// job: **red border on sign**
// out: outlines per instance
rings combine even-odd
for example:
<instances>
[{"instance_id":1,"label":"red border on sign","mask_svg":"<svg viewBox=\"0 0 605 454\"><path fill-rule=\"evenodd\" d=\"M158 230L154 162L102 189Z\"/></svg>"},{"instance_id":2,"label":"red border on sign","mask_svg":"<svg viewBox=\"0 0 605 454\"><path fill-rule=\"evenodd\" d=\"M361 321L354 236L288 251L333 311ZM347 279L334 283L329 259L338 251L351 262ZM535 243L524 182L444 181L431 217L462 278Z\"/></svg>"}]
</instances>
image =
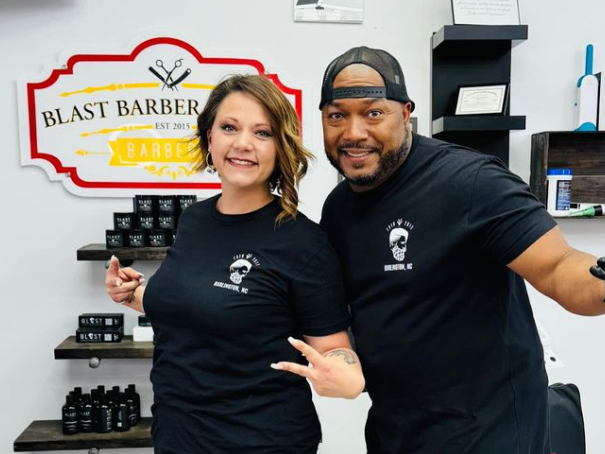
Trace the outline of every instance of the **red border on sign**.
<instances>
[{"instance_id":1,"label":"red border on sign","mask_svg":"<svg viewBox=\"0 0 605 454\"><path fill-rule=\"evenodd\" d=\"M284 92L295 96L295 110L302 124L302 91L285 86L279 79L278 74L266 74L264 66L261 62L251 59L221 58L205 58L191 45L181 40L168 37L158 37L143 42L136 47L130 55L100 54L83 54L75 55L69 58L65 68L53 70L49 78L42 82L27 84L27 98L31 159L43 159L52 164L58 174L68 174L74 184L79 187L86 188L131 189L161 189L165 188L180 189L221 189L221 183L168 183L120 182L95 182L83 180L78 174L76 167L67 167L62 164L59 158L51 154L39 152L37 142L35 90L47 88L55 83L61 75L73 74L73 69L76 63L83 62L132 62L144 50L152 46L160 44L167 44L177 46L186 50L196 58L199 63L208 64L215 64L244 65L251 66L271 80Z\"/></svg>"}]
</instances>

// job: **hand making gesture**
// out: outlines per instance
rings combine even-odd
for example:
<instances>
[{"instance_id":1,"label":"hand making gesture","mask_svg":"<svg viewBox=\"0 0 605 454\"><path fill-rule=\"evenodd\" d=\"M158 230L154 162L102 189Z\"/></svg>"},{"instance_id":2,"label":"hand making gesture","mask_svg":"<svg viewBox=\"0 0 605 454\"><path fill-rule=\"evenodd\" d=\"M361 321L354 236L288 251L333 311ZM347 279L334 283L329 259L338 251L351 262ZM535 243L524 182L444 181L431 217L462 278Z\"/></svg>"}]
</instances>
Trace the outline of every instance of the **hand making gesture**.
<instances>
[{"instance_id":1,"label":"hand making gesture","mask_svg":"<svg viewBox=\"0 0 605 454\"><path fill-rule=\"evenodd\" d=\"M308 379L317 393L321 396L330 397L340 397L352 399L358 396L364 390L365 382L357 355L349 348L337 348L321 353L310 345L302 341L289 337L288 341L299 351L303 354L309 363L307 366L291 362L279 362L270 366L275 369L287 371ZM327 344L323 338L308 337L307 340L311 343L315 343L318 349ZM340 336L346 336L346 331L325 337Z\"/></svg>"},{"instance_id":2,"label":"hand making gesture","mask_svg":"<svg viewBox=\"0 0 605 454\"><path fill-rule=\"evenodd\" d=\"M124 268L120 268L119 261L116 256L111 256L109 267L106 272L105 283L107 293L113 301L119 304L127 303L133 309L143 312L142 302L142 298L144 290L143 284L145 280L143 274L129 267Z\"/></svg>"}]
</instances>

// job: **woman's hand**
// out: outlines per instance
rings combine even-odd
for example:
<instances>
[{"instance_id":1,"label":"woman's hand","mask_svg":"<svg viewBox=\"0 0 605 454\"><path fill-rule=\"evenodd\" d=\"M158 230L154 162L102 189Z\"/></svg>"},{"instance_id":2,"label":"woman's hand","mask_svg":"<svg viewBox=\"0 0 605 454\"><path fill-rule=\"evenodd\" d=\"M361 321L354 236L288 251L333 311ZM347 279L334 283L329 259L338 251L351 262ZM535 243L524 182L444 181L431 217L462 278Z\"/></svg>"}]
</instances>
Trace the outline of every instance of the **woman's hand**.
<instances>
[{"instance_id":1,"label":"woman's hand","mask_svg":"<svg viewBox=\"0 0 605 454\"><path fill-rule=\"evenodd\" d=\"M112 256L110 260L110 264L106 272L105 283L107 293L113 301L120 304L127 303L132 303L135 299L135 290L145 282L144 275L129 267L120 269L118 257Z\"/></svg>"},{"instance_id":2,"label":"woman's hand","mask_svg":"<svg viewBox=\"0 0 605 454\"><path fill-rule=\"evenodd\" d=\"M306 366L291 362L280 362L270 366L275 369L287 371L308 379L317 393L321 396L328 397L341 397L349 399L354 399L362 392L365 386L365 380L356 354L348 347L336 348L320 354L315 348L300 340L289 338L288 341L305 356L310 365Z\"/></svg>"}]
</instances>

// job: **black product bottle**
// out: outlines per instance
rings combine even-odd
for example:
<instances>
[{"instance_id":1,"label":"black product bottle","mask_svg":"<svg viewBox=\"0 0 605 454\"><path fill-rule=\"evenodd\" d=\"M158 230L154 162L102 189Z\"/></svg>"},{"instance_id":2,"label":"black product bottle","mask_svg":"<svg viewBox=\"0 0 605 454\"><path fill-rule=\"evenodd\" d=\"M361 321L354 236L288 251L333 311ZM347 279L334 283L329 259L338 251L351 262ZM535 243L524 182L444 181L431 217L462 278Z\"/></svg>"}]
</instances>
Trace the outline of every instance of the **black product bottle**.
<instances>
[{"instance_id":1,"label":"black product bottle","mask_svg":"<svg viewBox=\"0 0 605 454\"><path fill-rule=\"evenodd\" d=\"M103 385L99 385L98 384L97 389L99 393L104 395L105 393L105 386Z\"/></svg>"},{"instance_id":2,"label":"black product bottle","mask_svg":"<svg viewBox=\"0 0 605 454\"><path fill-rule=\"evenodd\" d=\"M126 402L129 409L129 414L130 426L136 426L138 423L137 405L136 404L134 393L131 388L125 388L125 394ZM140 407L139 412L140 414Z\"/></svg>"},{"instance_id":3,"label":"black product bottle","mask_svg":"<svg viewBox=\"0 0 605 454\"><path fill-rule=\"evenodd\" d=\"M103 395L100 405L99 429L97 432L101 433L105 433L110 432L113 428L113 418L112 403L107 399L106 395Z\"/></svg>"},{"instance_id":4,"label":"black product bottle","mask_svg":"<svg viewBox=\"0 0 605 454\"><path fill-rule=\"evenodd\" d=\"M101 411L100 394L97 389L91 389L92 411L91 410L92 417L92 427L94 432L100 432L100 409Z\"/></svg>"},{"instance_id":5,"label":"black product bottle","mask_svg":"<svg viewBox=\"0 0 605 454\"><path fill-rule=\"evenodd\" d=\"M136 388L135 384L129 384L127 388L127 392L132 395L134 402L134 412L136 415L136 419L137 423L141 420L141 416L140 395L136 392Z\"/></svg>"},{"instance_id":6,"label":"black product bottle","mask_svg":"<svg viewBox=\"0 0 605 454\"><path fill-rule=\"evenodd\" d=\"M74 404L73 396L69 395L66 398L66 402L62 409L62 423L63 433L67 435L74 434L78 432L77 414L77 410Z\"/></svg>"},{"instance_id":7,"label":"black product bottle","mask_svg":"<svg viewBox=\"0 0 605 454\"><path fill-rule=\"evenodd\" d=\"M78 428L79 432L85 433L93 431L92 410L91 396L88 394L83 394L82 399L78 407Z\"/></svg>"},{"instance_id":8,"label":"black product bottle","mask_svg":"<svg viewBox=\"0 0 605 454\"><path fill-rule=\"evenodd\" d=\"M126 402L124 393L119 393L114 410L114 430L119 432L126 431L130 429L130 419L129 408Z\"/></svg>"}]
</instances>

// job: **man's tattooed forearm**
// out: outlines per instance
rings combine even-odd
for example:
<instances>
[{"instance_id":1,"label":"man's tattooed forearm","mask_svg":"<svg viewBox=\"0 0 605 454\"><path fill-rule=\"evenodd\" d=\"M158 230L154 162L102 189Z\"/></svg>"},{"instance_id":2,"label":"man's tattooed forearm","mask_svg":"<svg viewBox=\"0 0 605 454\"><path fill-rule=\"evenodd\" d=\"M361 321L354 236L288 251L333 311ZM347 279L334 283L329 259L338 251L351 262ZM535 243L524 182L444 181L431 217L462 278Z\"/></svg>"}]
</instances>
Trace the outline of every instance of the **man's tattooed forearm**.
<instances>
[{"instance_id":1,"label":"man's tattooed forearm","mask_svg":"<svg viewBox=\"0 0 605 454\"><path fill-rule=\"evenodd\" d=\"M331 352L326 356L332 357L333 356L339 356L343 357L343 360L349 365L355 364L357 362L354 356L351 352L344 350L335 350Z\"/></svg>"}]
</instances>

